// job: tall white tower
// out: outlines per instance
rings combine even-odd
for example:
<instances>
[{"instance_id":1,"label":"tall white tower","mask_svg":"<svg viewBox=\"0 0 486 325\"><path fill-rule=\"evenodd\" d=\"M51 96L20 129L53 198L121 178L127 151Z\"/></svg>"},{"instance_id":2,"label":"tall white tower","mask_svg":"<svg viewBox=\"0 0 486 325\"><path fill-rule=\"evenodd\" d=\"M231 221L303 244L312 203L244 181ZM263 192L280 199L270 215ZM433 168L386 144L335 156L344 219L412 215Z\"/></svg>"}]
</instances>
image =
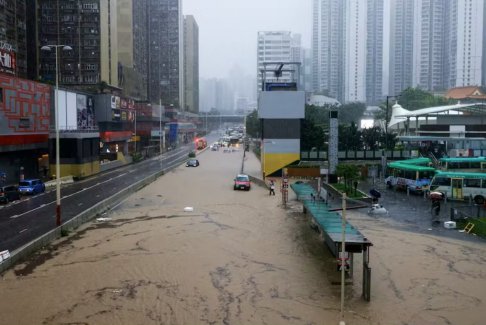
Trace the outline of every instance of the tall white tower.
<instances>
[{"instance_id":1,"label":"tall white tower","mask_svg":"<svg viewBox=\"0 0 486 325\"><path fill-rule=\"evenodd\" d=\"M297 62L301 62L301 47L300 34L292 35L290 31L262 31L258 33L257 56L257 81L258 91L261 91L262 87L262 70L265 62L295 62L294 60L299 59ZM281 77L279 77L279 81L283 81L292 79L291 73L283 73ZM267 73L267 79L273 77L268 74Z\"/></svg>"}]
</instances>

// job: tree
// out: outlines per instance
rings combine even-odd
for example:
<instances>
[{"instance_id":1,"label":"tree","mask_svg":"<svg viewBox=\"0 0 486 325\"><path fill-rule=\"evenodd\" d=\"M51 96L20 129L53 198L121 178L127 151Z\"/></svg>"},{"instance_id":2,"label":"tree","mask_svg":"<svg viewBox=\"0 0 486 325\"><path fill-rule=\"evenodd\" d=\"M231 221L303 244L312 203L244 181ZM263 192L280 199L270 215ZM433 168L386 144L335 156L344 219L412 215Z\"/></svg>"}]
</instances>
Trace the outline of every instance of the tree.
<instances>
[{"instance_id":1,"label":"tree","mask_svg":"<svg viewBox=\"0 0 486 325\"><path fill-rule=\"evenodd\" d=\"M366 150L371 150L373 151L379 149L379 147L380 141L382 137L382 133L380 128L376 126L373 126L375 127L364 129L361 132L361 133L363 144Z\"/></svg>"},{"instance_id":2,"label":"tree","mask_svg":"<svg viewBox=\"0 0 486 325\"><path fill-rule=\"evenodd\" d=\"M345 190L347 191L351 189L352 189L352 182L358 180L359 178L359 171L358 166L351 164L345 164L341 163L336 166L336 175L339 177L343 177L344 179Z\"/></svg>"},{"instance_id":3,"label":"tree","mask_svg":"<svg viewBox=\"0 0 486 325\"><path fill-rule=\"evenodd\" d=\"M342 123L347 124L353 122L357 124L359 123L366 109L366 104L362 102L352 102L340 106L339 109L339 122Z\"/></svg>"},{"instance_id":4,"label":"tree","mask_svg":"<svg viewBox=\"0 0 486 325\"><path fill-rule=\"evenodd\" d=\"M326 132L329 121L329 110L330 106L320 107L312 105L306 105L305 110L305 118L302 122L301 127L301 148L304 150L310 150L315 147L317 149L321 148L325 149L325 145L327 138Z\"/></svg>"},{"instance_id":5,"label":"tree","mask_svg":"<svg viewBox=\"0 0 486 325\"><path fill-rule=\"evenodd\" d=\"M338 146L339 150L361 150L363 145L361 139L361 131L359 131L356 124L353 121L350 125L340 124L338 127L338 133L339 141Z\"/></svg>"},{"instance_id":6,"label":"tree","mask_svg":"<svg viewBox=\"0 0 486 325\"><path fill-rule=\"evenodd\" d=\"M447 105L452 103L452 101L441 96L436 96L431 93L426 91L419 88L411 88L409 87L401 92L399 98L399 103L406 109L411 110L415 110L428 107Z\"/></svg>"},{"instance_id":7,"label":"tree","mask_svg":"<svg viewBox=\"0 0 486 325\"><path fill-rule=\"evenodd\" d=\"M396 101L404 108L411 111L423 108L439 106L452 104L453 100L440 96L436 96L431 93L426 91L419 88L413 88L409 87L401 92L399 95L393 98L389 98L388 107L388 118L390 118L392 113L392 107ZM375 114L375 119L385 120L387 107L385 102L380 105L381 110Z\"/></svg>"},{"instance_id":8,"label":"tree","mask_svg":"<svg viewBox=\"0 0 486 325\"><path fill-rule=\"evenodd\" d=\"M246 133L250 136L254 138L259 138L260 136L261 125L261 121L258 117L258 113L256 109L251 112L251 113L247 115L246 120Z\"/></svg>"},{"instance_id":9,"label":"tree","mask_svg":"<svg viewBox=\"0 0 486 325\"><path fill-rule=\"evenodd\" d=\"M301 148L305 151L310 150L313 148L319 149L325 147L326 137L323 127L315 125L312 121L306 119L302 121L301 136Z\"/></svg>"}]
</instances>

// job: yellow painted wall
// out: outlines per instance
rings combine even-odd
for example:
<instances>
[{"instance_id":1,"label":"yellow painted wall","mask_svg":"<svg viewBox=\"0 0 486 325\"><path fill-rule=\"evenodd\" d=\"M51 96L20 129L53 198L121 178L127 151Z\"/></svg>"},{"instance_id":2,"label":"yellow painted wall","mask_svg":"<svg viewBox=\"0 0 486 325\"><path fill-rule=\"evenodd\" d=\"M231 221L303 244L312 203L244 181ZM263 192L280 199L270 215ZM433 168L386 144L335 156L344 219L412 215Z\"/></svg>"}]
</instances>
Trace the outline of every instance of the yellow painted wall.
<instances>
[{"instance_id":1,"label":"yellow painted wall","mask_svg":"<svg viewBox=\"0 0 486 325\"><path fill-rule=\"evenodd\" d=\"M60 167L61 173L60 177L71 176L78 178L82 178L90 176L96 174L100 172L100 165L99 161L93 161L93 162L81 164L61 164ZM51 163L50 168L50 173L53 178L55 175L56 165Z\"/></svg>"},{"instance_id":2,"label":"yellow painted wall","mask_svg":"<svg viewBox=\"0 0 486 325\"><path fill-rule=\"evenodd\" d=\"M300 153L279 153L263 154L262 152L262 170L265 176L272 174L280 169L285 167L294 162L300 160Z\"/></svg>"}]
</instances>

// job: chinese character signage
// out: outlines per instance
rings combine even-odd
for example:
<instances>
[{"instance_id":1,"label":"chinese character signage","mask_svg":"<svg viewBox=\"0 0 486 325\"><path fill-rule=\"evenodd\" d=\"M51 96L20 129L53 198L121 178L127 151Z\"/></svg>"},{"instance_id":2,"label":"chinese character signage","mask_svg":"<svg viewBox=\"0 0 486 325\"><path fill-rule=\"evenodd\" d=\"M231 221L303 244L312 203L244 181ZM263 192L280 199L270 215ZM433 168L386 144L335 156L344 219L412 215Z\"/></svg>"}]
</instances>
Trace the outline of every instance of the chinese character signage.
<instances>
[{"instance_id":1,"label":"chinese character signage","mask_svg":"<svg viewBox=\"0 0 486 325\"><path fill-rule=\"evenodd\" d=\"M12 74L15 74L16 64L15 51L14 53L13 47L9 44L2 41L0 41L0 72Z\"/></svg>"}]
</instances>

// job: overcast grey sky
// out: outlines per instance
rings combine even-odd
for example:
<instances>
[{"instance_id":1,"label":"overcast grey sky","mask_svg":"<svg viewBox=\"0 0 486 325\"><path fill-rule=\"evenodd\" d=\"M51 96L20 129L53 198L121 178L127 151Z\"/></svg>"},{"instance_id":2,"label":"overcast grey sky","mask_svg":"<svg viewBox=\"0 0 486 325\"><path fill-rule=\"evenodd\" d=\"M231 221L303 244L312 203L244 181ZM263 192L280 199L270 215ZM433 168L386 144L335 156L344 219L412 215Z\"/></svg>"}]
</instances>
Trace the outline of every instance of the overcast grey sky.
<instances>
[{"instance_id":1,"label":"overcast grey sky","mask_svg":"<svg viewBox=\"0 0 486 325\"><path fill-rule=\"evenodd\" d=\"M310 48L311 22L311 0L183 0L183 15L194 15L199 27L199 53L200 77L206 78L217 77L228 77L228 72L233 66L238 65L248 74L256 75L256 48L258 31L278 31L283 30L302 34L302 46Z\"/></svg>"}]
</instances>

